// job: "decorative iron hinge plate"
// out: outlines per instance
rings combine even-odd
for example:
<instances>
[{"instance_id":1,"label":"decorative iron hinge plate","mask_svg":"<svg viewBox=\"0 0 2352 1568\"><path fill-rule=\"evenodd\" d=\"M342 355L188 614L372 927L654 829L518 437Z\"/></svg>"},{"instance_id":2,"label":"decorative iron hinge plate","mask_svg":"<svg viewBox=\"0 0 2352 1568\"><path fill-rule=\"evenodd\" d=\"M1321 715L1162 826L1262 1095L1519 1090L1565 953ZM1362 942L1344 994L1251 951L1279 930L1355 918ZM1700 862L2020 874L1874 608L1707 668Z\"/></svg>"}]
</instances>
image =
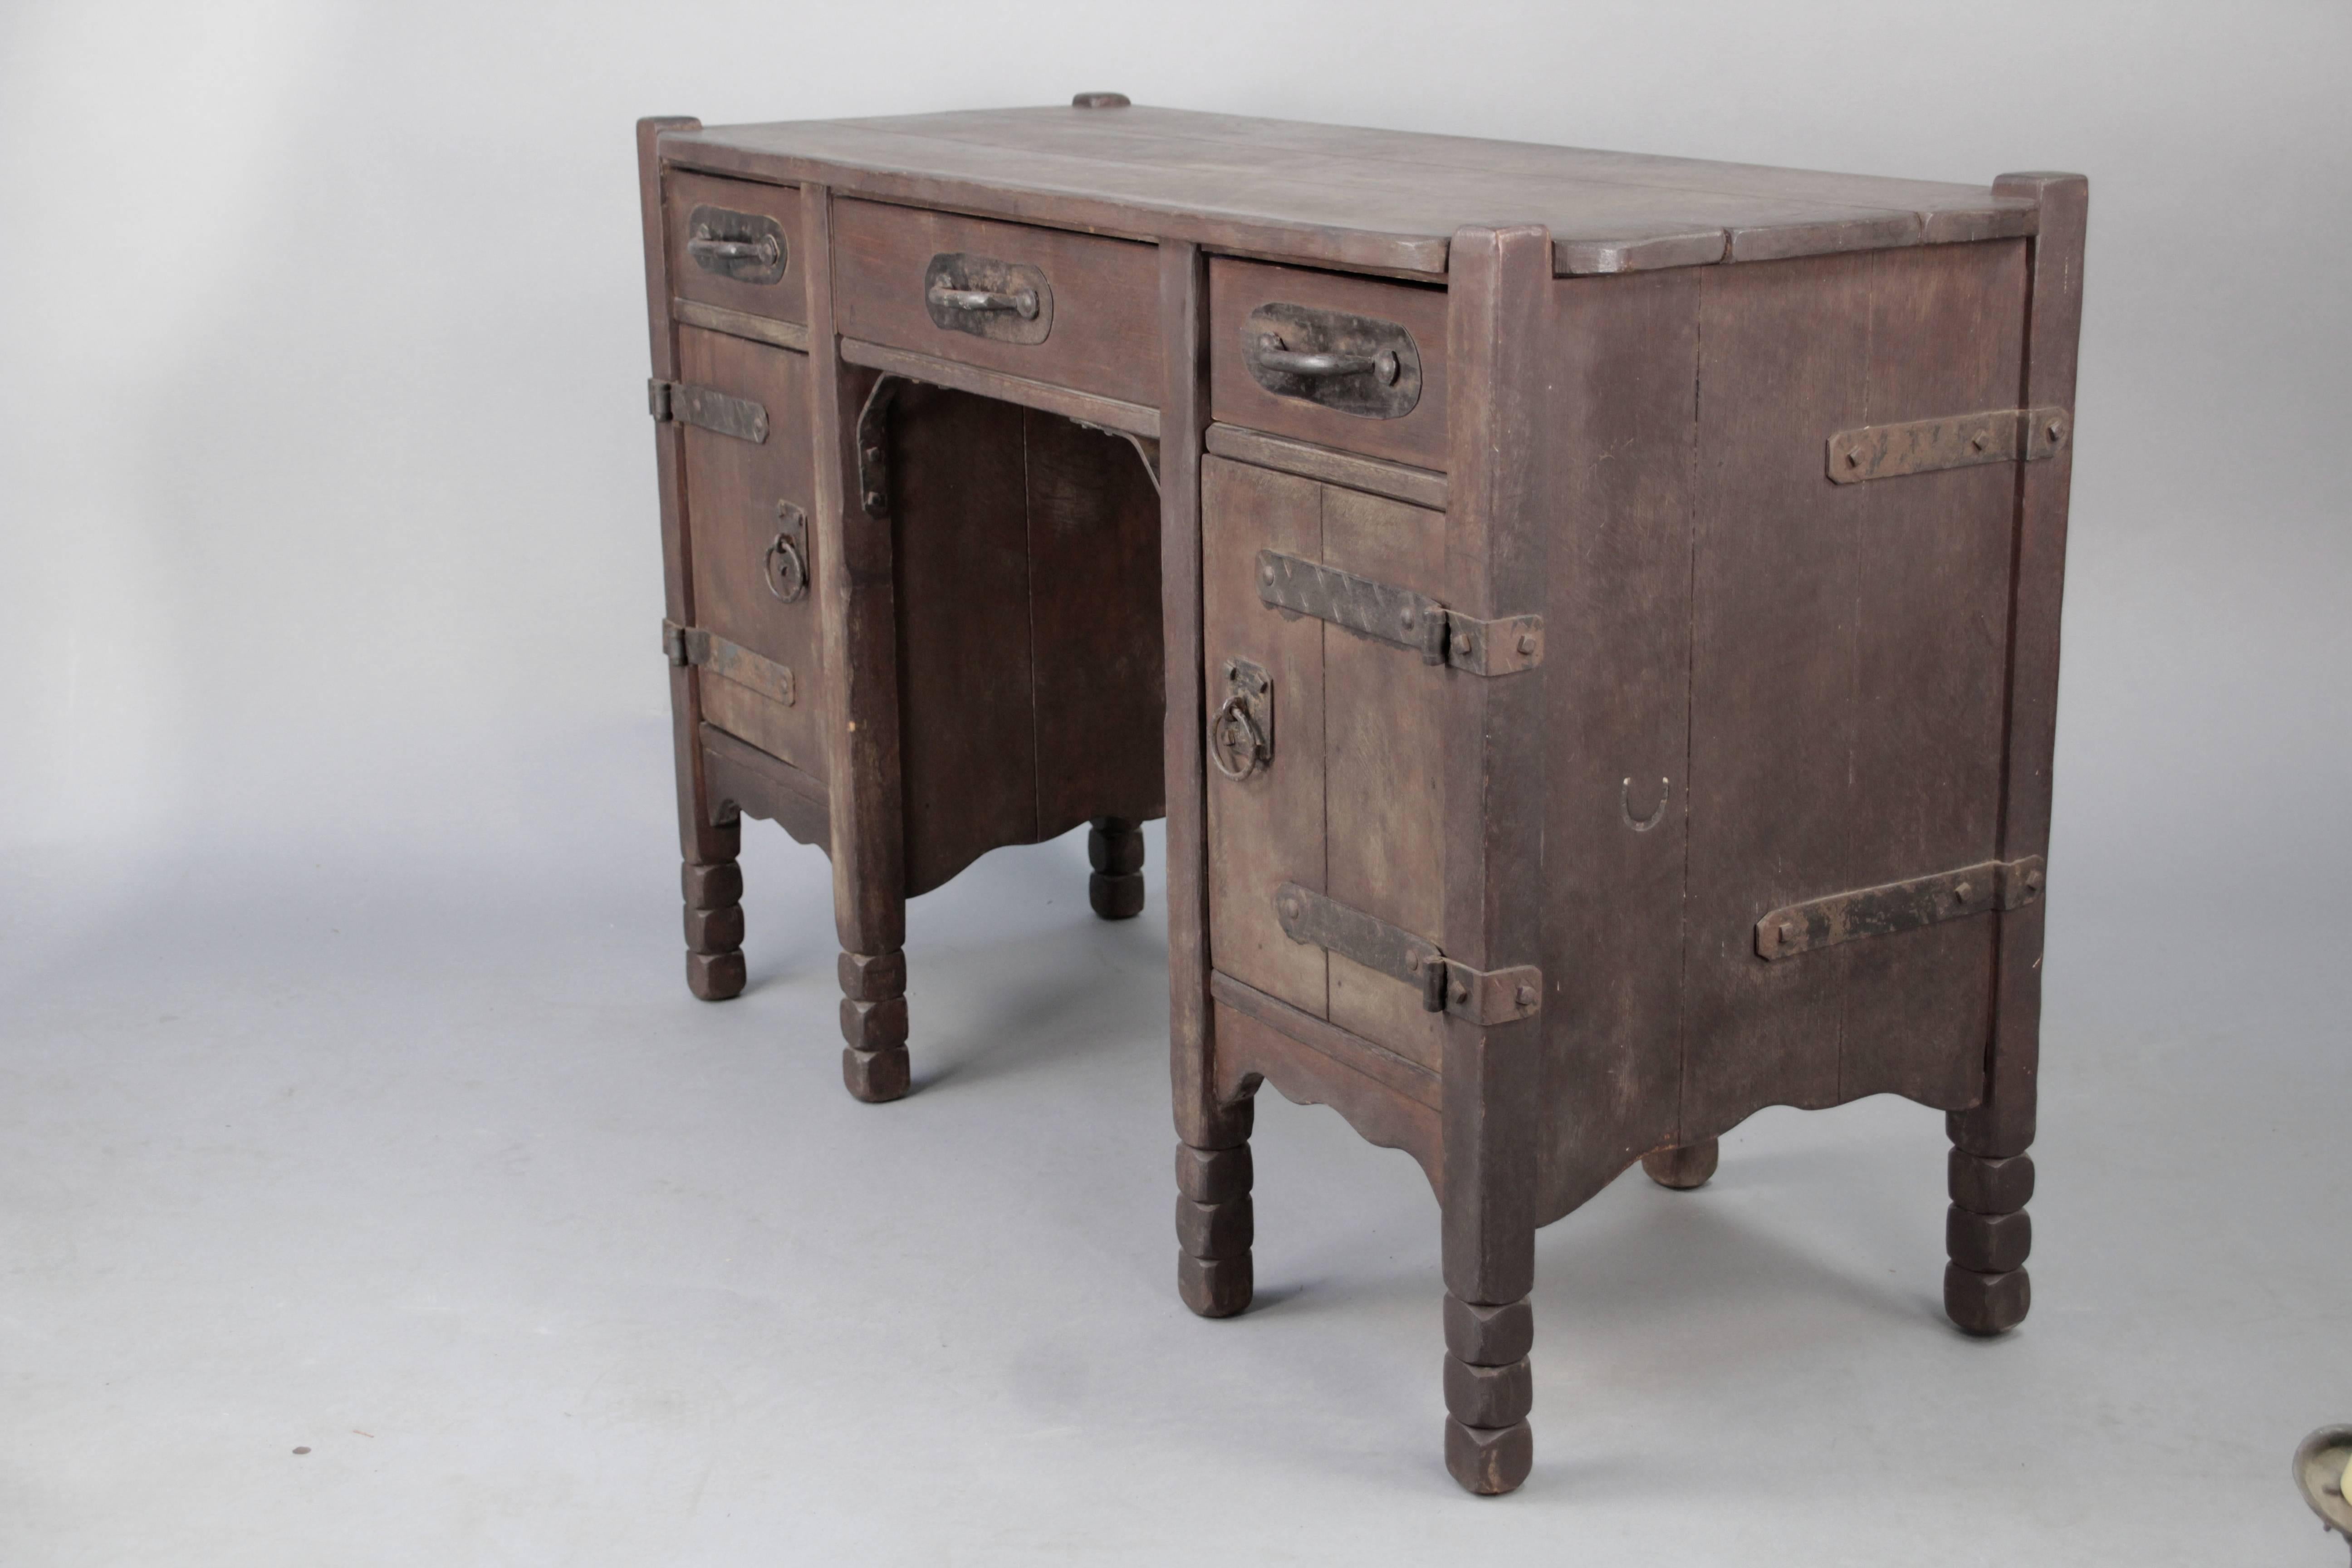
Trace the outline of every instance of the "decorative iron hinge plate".
<instances>
[{"instance_id":1,"label":"decorative iron hinge plate","mask_svg":"<svg viewBox=\"0 0 2352 1568\"><path fill-rule=\"evenodd\" d=\"M1446 666L1481 676L1507 675L1536 668L1542 662L1545 626L1539 614L1485 620L1450 610L1439 601L1412 590L1362 577L1311 561L1268 550L1257 553L1258 591L1263 603L1286 613L1314 616L1365 637L1419 653L1425 663Z\"/></svg>"},{"instance_id":2,"label":"decorative iron hinge plate","mask_svg":"<svg viewBox=\"0 0 2352 1568\"><path fill-rule=\"evenodd\" d=\"M663 647L672 667L698 666L786 707L797 701L797 680L793 669L701 628L687 627L667 619L663 622Z\"/></svg>"},{"instance_id":3,"label":"decorative iron hinge plate","mask_svg":"<svg viewBox=\"0 0 2352 1568\"><path fill-rule=\"evenodd\" d=\"M1850 483L1987 463L2049 458L2063 447L2071 433L2071 416L2064 408L2051 406L1989 411L1900 424L1867 426L1839 432L1829 437L1827 452L1828 477L1836 483Z\"/></svg>"},{"instance_id":4,"label":"decorative iron hinge plate","mask_svg":"<svg viewBox=\"0 0 2352 1568\"><path fill-rule=\"evenodd\" d=\"M1426 1011L1446 1013L1481 1026L1500 1025L1532 1016L1540 1010L1543 988L1541 970L1530 965L1483 972L1446 957L1434 942L1295 883L1286 883L1275 894L1276 912L1285 932L1294 942L1319 947L1418 988Z\"/></svg>"},{"instance_id":5,"label":"decorative iron hinge plate","mask_svg":"<svg viewBox=\"0 0 2352 1568\"><path fill-rule=\"evenodd\" d=\"M1771 962L1857 939L1896 933L1958 918L2018 908L2038 900L2043 889L2044 860L2037 856L2009 862L1986 862L1937 875L1836 894L1776 910L1764 916L1756 926L1756 952Z\"/></svg>"},{"instance_id":6,"label":"decorative iron hinge plate","mask_svg":"<svg viewBox=\"0 0 2352 1568\"><path fill-rule=\"evenodd\" d=\"M770 419L763 405L719 392L709 386L655 379L648 380L649 411L657 421L675 421L756 444L766 441Z\"/></svg>"},{"instance_id":7,"label":"decorative iron hinge plate","mask_svg":"<svg viewBox=\"0 0 2352 1568\"><path fill-rule=\"evenodd\" d=\"M862 510L878 521L889 515L887 462L887 416L906 379L887 373L877 379L862 406L856 425L857 470Z\"/></svg>"}]
</instances>

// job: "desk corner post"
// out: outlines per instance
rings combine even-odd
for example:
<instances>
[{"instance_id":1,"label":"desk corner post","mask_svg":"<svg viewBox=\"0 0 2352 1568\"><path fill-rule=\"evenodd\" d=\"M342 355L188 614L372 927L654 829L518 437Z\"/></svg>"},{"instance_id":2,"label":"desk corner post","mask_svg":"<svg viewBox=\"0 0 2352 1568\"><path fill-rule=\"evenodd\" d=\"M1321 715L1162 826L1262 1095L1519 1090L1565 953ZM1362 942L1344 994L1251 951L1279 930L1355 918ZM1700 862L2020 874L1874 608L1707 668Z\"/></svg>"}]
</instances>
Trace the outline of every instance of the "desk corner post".
<instances>
[{"instance_id":1,"label":"desk corner post","mask_svg":"<svg viewBox=\"0 0 2352 1568\"><path fill-rule=\"evenodd\" d=\"M738 996L746 984L740 865L740 815L711 794L701 743L700 673L690 664L674 661L669 671L676 779L682 861L681 876L688 986L694 995L709 1002ZM698 130L701 121L690 117L649 117L637 121L636 132L652 377L660 382L678 376L677 334L671 318L665 205L658 139L665 132ZM682 426L671 420L654 423L664 563L666 622L678 627L694 626L691 534L688 526Z\"/></svg>"},{"instance_id":2,"label":"desk corner post","mask_svg":"<svg viewBox=\"0 0 2352 1568\"><path fill-rule=\"evenodd\" d=\"M2031 1222L2025 1208L2035 1184L2030 1147L2035 1132L2045 898L1997 913L1994 1005L1983 1100L1951 1116L1944 1305L1954 1325L1975 1336L1997 1335L2021 1323L2030 1309ZM2063 570L2074 441L2067 441L2047 459L2020 463L2016 503L2006 740L1999 856L2005 862L2048 855ZM1993 184L1996 195L2032 197L2040 210L2029 250L2021 407L2074 409L2088 183L2074 174L2004 174Z\"/></svg>"},{"instance_id":3,"label":"desk corner post","mask_svg":"<svg viewBox=\"0 0 2352 1568\"><path fill-rule=\"evenodd\" d=\"M1532 1468L1529 1292L1533 1282L1542 1012L1492 1025L1448 1014L1443 1057L1443 1262L1446 1286L1445 1457L1450 1472L1467 1489L1486 1496L1515 1490ZM1540 422L1551 283L1551 238L1542 226L1461 229L1449 245L1448 355L1452 382L1446 582L1448 603L1482 618L1542 611L1546 543ZM1444 925L1446 955L1482 971L1540 963L1541 847L1544 789L1544 676L1540 667L1498 679L1462 679L1447 709Z\"/></svg>"},{"instance_id":4,"label":"desk corner post","mask_svg":"<svg viewBox=\"0 0 2352 1568\"><path fill-rule=\"evenodd\" d=\"M830 189L810 183L802 188L803 254L809 258L809 317L815 510L814 518L824 670L827 776L835 921L842 950L838 964L844 1082L854 1097L871 1103L898 1100L911 1087L904 947L906 907L894 580L890 519L869 511L858 481L859 415L880 376L841 358L835 301Z\"/></svg>"},{"instance_id":5,"label":"desk corner post","mask_svg":"<svg viewBox=\"0 0 2352 1568\"><path fill-rule=\"evenodd\" d=\"M1176 1131L1178 1280L1181 1300L1202 1317L1229 1317L1244 1310L1253 1297L1250 1132L1255 1104L1247 1095L1228 1102L1218 1097L1208 923L1202 641L1202 456L1209 415L1208 257L1191 241L1164 240L1159 247L1159 315L1166 375L1160 418L1161 569L1165 681L1166 874L1171 980L1171 1059Z\"/></svg>"}]
</instances>

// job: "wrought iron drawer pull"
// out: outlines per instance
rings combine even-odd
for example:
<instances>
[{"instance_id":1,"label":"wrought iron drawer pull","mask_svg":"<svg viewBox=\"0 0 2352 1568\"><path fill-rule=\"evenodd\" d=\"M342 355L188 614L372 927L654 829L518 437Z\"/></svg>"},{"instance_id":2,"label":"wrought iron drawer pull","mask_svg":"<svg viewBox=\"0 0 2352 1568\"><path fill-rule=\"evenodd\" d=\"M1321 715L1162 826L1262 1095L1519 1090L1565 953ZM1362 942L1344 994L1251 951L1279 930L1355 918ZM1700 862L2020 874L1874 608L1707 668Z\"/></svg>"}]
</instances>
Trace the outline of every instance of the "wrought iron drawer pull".
<instances>
[{"instance_id":1,"label":"wrought iron drawer pull","mask_svg":"<svg viewBox=\"0 0 2352 1568\"><path fill-rule=\"evenodd\" d=\"M1384 384L1394 384L1400 374L1400 360L1392 350L1370 355L1330 352L1310 353L1287 350L1279 337L1269 333L1260 338L1257 363L1270 370L1298 376L1315 378L1372 374Z\"/></svg>"},{"instance_id":2,"label":"wrought iron drawer pull","mask_svg":"<svg viewBox=\"0 0 2352 1568\"><path fill-rule=\"evenodd\" d=\"M771 286L782 281L787 270L788 247L780 222L767 214L736 211L706 204L694 208L688 217L686 252L694 265L703 270L744 285Z\"/></svg>"},{"instance_id":3,"label":"wrought iron drawer pull","mask_svg":"<svg viewBox=\"0 0 2352 1568\"><path fill-rule=\"evenodd\" d=\"M1013 312L1025 321L1035 320L1040 308L1035 291L1025 289L1012 292L999 292L982 289L954 288L942 281L934 284L929 292L929 300L938 308L971 312Z\"/></svg>"},{"instance_id":4,"label":"wrought iron drawer pull","mask_svg":"<svg viewBox=\"0 0 2352 1568\"><path fill-rule=\"evenodd\" d=\"M781 247L773 237L764 236L754 241L728 240L699 237L690 238L688 243L688 254L698 262L716 263L750 261L765 268L775 268L781 260Z\"/></svg>"}]
</instances>

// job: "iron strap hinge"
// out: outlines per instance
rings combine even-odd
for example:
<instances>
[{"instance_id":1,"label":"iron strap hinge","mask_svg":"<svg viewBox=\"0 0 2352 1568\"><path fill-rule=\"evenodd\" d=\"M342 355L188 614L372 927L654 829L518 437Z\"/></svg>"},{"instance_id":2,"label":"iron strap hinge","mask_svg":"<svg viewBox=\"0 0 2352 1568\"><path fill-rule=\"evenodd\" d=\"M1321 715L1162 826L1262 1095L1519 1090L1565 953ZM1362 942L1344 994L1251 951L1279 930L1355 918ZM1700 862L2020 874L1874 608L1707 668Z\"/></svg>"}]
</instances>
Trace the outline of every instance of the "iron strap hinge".
<instances>
[{"instance_id":1,"label":"iron strap hinge","mask_svg":"<svg viewBox=\"0 0 2352 1568\"><path fill-rule=\"evenodd\" d=\"M755 444L765 443L769 431L769 416L763 405L754 401L735 397L704 385L651 378L647 382L649 412L656 420L690 425Z\"/></svg>"},{"instance_id":2,"label":"iron strap hinge","mask_svg":"<svg viewBox=\"0 0 2352 1568\"><path fill-rule=\"evenodd\" d=\"M1480 676L1501 676L1531 669L1542 663L1545 622L1539 614L1484 620L1452 610L1429 595L1271 550L1261 550L1257 558L1258 593L1263 603L1284 613L1314 616L1370 638L1419 653L1426 664L1445 666Z\"/></svg>"},{"instance_id":3,"label":"iron strap hinge","mask_svg":"<svg viewBox=\"0 0 2352 1568\"><path fill-rule=\"evenodd\" d=\"M1758 921L1755 949L1763 960L1776 961L1853 940L1901 932L1958 918L2020 908L2039 899L2044 888L2044 860L2035 855L2007 862L1990 861L1932 876L1839 893L1775 910Z\"/></svg>"},{"instance_id":4,"label":"iron strap hinge","mask_svg":"<svg viewBox=\"0 0 2352 1568\"><path fill-rule=\"evenodd\" d=\"M1827 475L1832 482L1846 484L1982 464L2052 458L2065 444L2072 429L2069 411L2057 405L1992 410L1892 425L1862 426L1832 434L1827 442Z\"/></svg>"},{"instance_id":5,"label":"iron strap hinge","mask_svg":"<svg viewBox=\"0 0 2352 1568\"><path fill-rule=\"evenodd\" d=\"M662 624L662 644L668 664L678 668L707 663L709 658L709 634L705 630L685 626L666 617Z\"/></svg>"},{"instance_id":6,"label":"iron strap hinge","mask_svg":"<svg viewBox=\"0 0 2352 1568\"><path fill-rule=\"evenodd\" d=\"M1318 946L1420 989L1425 1011L1445 1013L1480 1026L1500 1025L1531 1017L1540 1009L1544 980L1540 969L1530 964L1485 972L1446 957L1434 942L1295 883L1285 882L1275 893L1276 913L1286 933L1293 942Z\"/></svg>"},{"instance_id":7,"label":"iron strap hinge","mask_svg":"<svg viewBox=\"0 0 2352 1568\"><path fill-rule=\"evenodd\" d=\"M797 679L791 668L701 628L688 627L665 618L663 625L663 647L672 668L698 667L782 705L793 706L797 700Z\"/></svg>"}]
</instances>

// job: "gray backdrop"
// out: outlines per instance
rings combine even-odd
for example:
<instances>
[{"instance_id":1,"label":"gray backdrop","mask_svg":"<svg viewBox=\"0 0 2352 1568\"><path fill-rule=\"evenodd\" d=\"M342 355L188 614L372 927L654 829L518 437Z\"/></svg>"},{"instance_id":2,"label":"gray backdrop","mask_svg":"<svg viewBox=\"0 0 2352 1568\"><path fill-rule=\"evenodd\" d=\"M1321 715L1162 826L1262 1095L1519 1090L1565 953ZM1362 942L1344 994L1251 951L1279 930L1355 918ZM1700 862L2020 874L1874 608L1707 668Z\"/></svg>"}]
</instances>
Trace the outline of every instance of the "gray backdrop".
<instances>
[{"instance_id":1,"label":"gray backdrop","mask_svg":"<svg viewBox=\"0 0 2352 1568\"><path fill-rule=\"evenodd\" d=\"M16 0L0 17L0 1554L12 1562L786 1561L1191 1560L1223 1540L1267 1557L1454 1549L1852 1560L2327 1561L2283 1478L2303 1429L2351 1415L2347 1000L2347 408L2352 408L2352 11L2337 0L2252 5L1234 3L97 5ZM995 856L915 915L918 1099L866 1112L832 1086L830 933L821 858L754 833L751 995L697 1009L678 985L656 542L631 121L654 111L733 121L1061 101L1081 88L1186 107L1949 180L2064 168L2093 178L2051 890L2048 1083L2034 1318L2011 1348L1968 1345L1935 1328L1941 1132L1912 1107L1760 1117L1695 1205L1620 1188L1544 1237L1535 1481L1510 1503L1457 1504L1438 1468L1433 1205L1402 1160L1360 1149L1323 1112L1262 1112L1262 1319L1195 1326L1169 1290L1158 900L1131 929L1087 922L1072 846Z\"/></svg>"}]
</instances>

